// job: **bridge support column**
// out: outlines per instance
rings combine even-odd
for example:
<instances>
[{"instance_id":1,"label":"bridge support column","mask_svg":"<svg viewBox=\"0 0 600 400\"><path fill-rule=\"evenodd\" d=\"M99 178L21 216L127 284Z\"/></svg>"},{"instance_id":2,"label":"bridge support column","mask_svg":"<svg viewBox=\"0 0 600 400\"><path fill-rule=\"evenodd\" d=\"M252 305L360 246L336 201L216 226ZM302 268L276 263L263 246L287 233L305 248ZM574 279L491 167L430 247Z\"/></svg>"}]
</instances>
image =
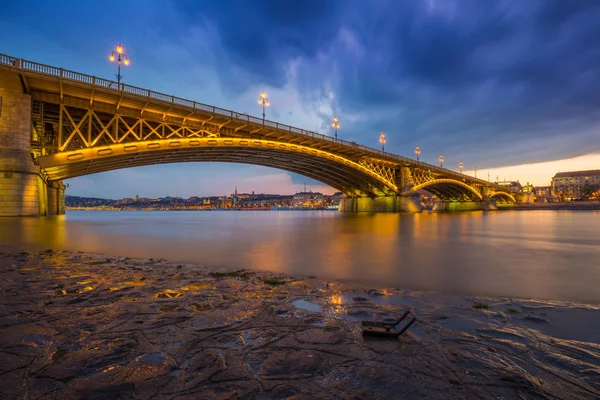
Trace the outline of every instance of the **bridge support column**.
<instances>
[{"instance_id":1,"label":"bridge support column","mask_svg":"<svg viewBox=\"0 0 600 400\"><path fill-rule=\"evenodd\" d=\"M65 185L61 182L54 182L47 186L47 201L48 199L47 215L60 215L65 214Z\"/></svg>"},{"instance_id":2,"label":"bridge support column","mask_svg":"<svg viewBox=\"0 0 600 400\"><path fill-rule=\"evenodd\" d=\"M34 163L31 154L31 97L23 92L19 75L8 71L0 70L0 216L32 216L47 215L47 190L46 185L39 175L39 168Z\"/></svg>"},{"instance_id":3,"label":"bridge support column","mask_svg":"<svg viewBox=\"0 0 600 400\"><path fill-rule=\"evenodd\" d=\"M434 204L432 211L492 211L497 210L495 199L489 199L481 201L462 201L444 202L440 201L435 203Z\"/></svg>"},{"instance_id":4,"label":"bridge support column","mask_svg":"<svg viewBox=\"0 0 600 400\"><path fill-rule=\"evenodd\" d=\"M423 210L420 201L420 196L418 192L399 195L375 197L376 198L364 197L350 197L341 199L339 210L341 212L419 212Z\"/></svg>"}]
</instances>

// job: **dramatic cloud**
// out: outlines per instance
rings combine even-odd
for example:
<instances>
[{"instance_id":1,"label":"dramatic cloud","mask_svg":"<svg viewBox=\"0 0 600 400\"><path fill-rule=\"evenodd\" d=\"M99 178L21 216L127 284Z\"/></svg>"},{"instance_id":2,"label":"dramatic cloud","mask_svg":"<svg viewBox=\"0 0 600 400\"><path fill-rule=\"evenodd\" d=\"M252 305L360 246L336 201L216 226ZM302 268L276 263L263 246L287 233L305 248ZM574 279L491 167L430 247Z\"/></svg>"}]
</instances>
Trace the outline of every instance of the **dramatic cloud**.
<instances>
[{"instance_id":1,"label":"dramatic cloud","mask_svg":"<svg viewBox=\"0 0 600 400\"><path fill-rule=\"evenodd\" d=\"M268 90L273 104L268 117L287 123L331 134L329 123L334 114L341 118L341 137L374 146L380 131L387 132L389 151L411 156L415 145L421 146L423 159L434 162L442 152L448 165L465 164L465 168L488 168L546 162L600 152L600 23L600 2L595 0L377 0L371 1L269 0L171 1L139 1L130 2L84 3L7 2L0 5L0 36L16 38L0 51L105 76L113 73L102 57L112 42L124 41L134 56L132 67L125 72L126 79L134 84L258 115L256 96L260 90ZM249 169L264 175L265 169ZM184 175L185 166L177 166ZM548 171L548 179L557 171Z\"/></svg>"}]
</instances>

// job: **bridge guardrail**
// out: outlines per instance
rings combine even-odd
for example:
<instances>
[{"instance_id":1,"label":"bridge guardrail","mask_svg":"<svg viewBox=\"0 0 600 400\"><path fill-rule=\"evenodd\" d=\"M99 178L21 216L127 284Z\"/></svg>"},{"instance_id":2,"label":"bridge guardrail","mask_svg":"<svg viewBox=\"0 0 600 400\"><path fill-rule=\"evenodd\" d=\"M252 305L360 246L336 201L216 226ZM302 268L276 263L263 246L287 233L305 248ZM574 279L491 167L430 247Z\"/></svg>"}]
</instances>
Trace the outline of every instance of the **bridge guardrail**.
<instances>
[{"instance_id":1,"label":"bridge guardrail","mask_svg":"<svg viewBox=\"0 0 600 400\"><path fill-rule=\"evenodd\" d=\"M43 74L102 87L111 90L119 91L156 100L187 107L197 110L207 111L224 117L245 120L250 123L260 124L296 134L303 135L329 142L343 145L372 154L385 159L389 159L399 162L415 164L432 171L453 175L457 178L467 177L476 183L495 186L489 182L423 162L408 158L337 138L275 122L254 117L247 114L224 109L158 92L108 80L68 70L13 57L0 53L0 64L26 71ZM244 114L247 118L241 118Z\"/></svg>"}]
</instances>

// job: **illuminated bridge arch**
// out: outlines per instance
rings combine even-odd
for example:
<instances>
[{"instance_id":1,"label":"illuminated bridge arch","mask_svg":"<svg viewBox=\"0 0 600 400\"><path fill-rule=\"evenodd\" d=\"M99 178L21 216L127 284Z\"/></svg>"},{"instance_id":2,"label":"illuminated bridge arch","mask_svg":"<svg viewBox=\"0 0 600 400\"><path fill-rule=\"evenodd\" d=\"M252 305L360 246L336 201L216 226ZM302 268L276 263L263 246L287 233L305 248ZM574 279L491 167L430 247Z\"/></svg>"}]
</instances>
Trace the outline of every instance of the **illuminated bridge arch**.
<instances>
[{"instance_id":1,"label":"illuminated bridge arch","mask_svg":"<svg viewBox=\"0 0 600 400\"><path fill-rule=\"evenodd\" d=\"M39 157L38 161L50 180L62 180L84 175L131 167L180 162L228 162L258 165L276 168L300 174L324 183L349 195L376 195L398 193L398 187L386 177L360 163L326 151L275 140L219 137L192 137L120 143L60 152L50 155ZM199 169L199 172L206 174L206 170Z\"/></svg>"},{"instance_id":2,"label":"illuminated bridge arch","mask_svg":"<svg viewBox=\"0 0 600 400\"><path fill-rule=\"evenodd\" d=\"M440 199L444 201L463 201L467 200L472 201L479 201L483 200L482 195L475 189L471 186L463 182L452 179L433 179L415 186L412 189L416 191L423 189L435 195Z\"/></svg>"},{"instance_id":3,"label":"illuminated bridge arch","mask_svg":"<svg viewBox=\"0 0 600 400\"><path fill-rule=\"evenodd\" d=\"M516 203L516 201L515 197L511 194L507 192L494 192L490 197L490 198L494 198L495 197L500 199L507 203Z\"/></svg>"}]
</instances>

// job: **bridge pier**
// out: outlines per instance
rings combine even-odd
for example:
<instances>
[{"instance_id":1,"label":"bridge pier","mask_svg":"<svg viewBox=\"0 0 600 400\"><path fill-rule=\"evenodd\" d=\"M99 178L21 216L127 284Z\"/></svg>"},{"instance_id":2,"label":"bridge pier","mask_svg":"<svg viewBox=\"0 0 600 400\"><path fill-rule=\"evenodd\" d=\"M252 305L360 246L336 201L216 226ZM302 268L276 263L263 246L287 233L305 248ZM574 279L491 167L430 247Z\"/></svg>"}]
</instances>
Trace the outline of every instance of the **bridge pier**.
<instances>
[{"instance_id":1,"label":"bridge pier","mask_svg":"<svg viewBox=\"0 0 600 400\"><path fill-rule=\"evenodd\" d=\"M364 197L352 197L342 198L340 201L339 212L412 212L414 213L423 211L420 201L420 195L417 191L400 195L375 197L376 198Z\"/></svg>"},{"instance_id":2,"label":"bridge pier","mask_svg":"<svg viewBox=\"0 0 600 400\"><path fill-rule=\"evenodd\" d=\"M432 211L492 211L497 210L495 199L487 199L489 200L477 201L460 201L444 202L440 201L435 203L434 204Z\"/></svg>"},{"instance_id":3,"label":"bridge pier","mask_svg":"<svg viewBox=\"0 0 600 400\"><path fill-rule=\"evenodd\" d=\"M0 70L0 216L37 216L58 213L64 213L64 186L60 182L50 190L40 174L40 168L34 163L31 151L31 97L23 91L22 85L18 74ZM49 201L48 195L49 189L53 200ZM54 211L49 211L50 206Z\"/></svg>"}]
</instances>

